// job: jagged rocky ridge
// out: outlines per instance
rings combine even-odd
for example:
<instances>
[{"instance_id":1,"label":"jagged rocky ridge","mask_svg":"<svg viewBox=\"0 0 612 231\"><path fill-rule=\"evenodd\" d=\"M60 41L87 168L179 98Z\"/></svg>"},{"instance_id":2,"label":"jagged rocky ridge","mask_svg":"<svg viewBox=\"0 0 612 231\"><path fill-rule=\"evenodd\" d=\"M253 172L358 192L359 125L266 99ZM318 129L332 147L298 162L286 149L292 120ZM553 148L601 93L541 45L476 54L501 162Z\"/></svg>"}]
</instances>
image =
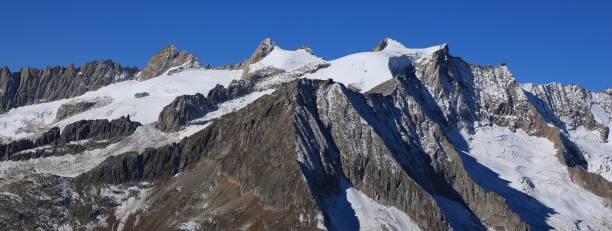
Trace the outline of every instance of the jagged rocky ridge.
<instances>
[{"instance_id":1,"label":"jagged rocky ridge","mask_svg":"<svg viewBox=\"0 0 612 231\"><path fill-rule=\"evenodd\" d=\"M81 95L89 91L94 91L102 87L118 82L135 78L142 81L158 76L167 72L177 72L185 68L199 68L199 61L194 55L185 51L178 51L174 45L167 45L152 57L147 65L140 71L135 67L124 67L110 60L100 60L88 62L78 67L70 64L66 67L58 66L39 69L28 67L12 73L7 67L0 68L0 112L5 112L15 107L69 98Z\"/></svg>"},{"instance_id":2,"label":"jagged rocky ridge","mask_svg":"<svg viewBox=\"0 0 612 231\"><path fill-rule=\"evenodd\" d=\"M22 139L13 141L9 143L0 144L0 160L24 160L32 158L36 158L62 155L72 153L78 153L90 149L95 149L104 147L111 143L117 142L121 139L131 135L142 124L130 120L129 117L120 117L122 118L111 120L81 120L68 125L60 131L60 128L54 127L40 136L34 139Z\"/></svg>"},{"instance_id":3,"label":"jagged rocky ridge","mask_svg":"<svg viewBox=\"0 0 612 231\"><path fill-rule=\"evenodd\" d=\"M24 68L17 72L12 72L6 67L0 68L0 112L5 112L13 108L26 105L63 99L81 95L88 91L92 91L115 82L132 78L138 70L134 67L124 67L109 60L88 62L78 67L71 65L64 67L49 67L41 70L34 68Z\"/></svg>"},{"instance_id":4,"label":"jagged rocky ridge","mask_svg":"<svg viewBox=\"0 0 612 231\"><path fill-rule=\"evenodd\" d=\"M36 173L0 184L3 211L0 215L0 225L9 229L54 229L60 226L85 227L96 229L229 230L241 229L260 230L350 230L365 229L484 230L607 229L611 228L609 213L596 222L571 220L556 223L549 219L557 212L540 198L530 194L529 190L516 189L499 175L489 176L492 167L473 158L470 138L482 129L500 127L548 140L555 148L554 154L575 185L602 201L593 210L610 211L609 203L612 198L610 181L601 175L590 171L590 158L575 140L574 132L582 128L595 132L603 145L608 144L610 121L594 110L612 115L612 94L605 92L590 92L576 85L549 84L545 85L518 84L506 65L494 66L473 65L451 55L446 45L423 51L397 52L398 43L385 38L371 54L391 53L385 68L389 70L389 78L368 89L349 87L352 83L318 79L335 78L326 74L317 77L318 72L333 70L337 62L309 63L295 70L271 67L255 70L248 68L279 48L270 40L265 40L248 62L234 66L242 69L241 77L226 86L217 85L207 92L178 97L160 111L154 127L173 135L197 126L201 130L175 143L170 143L138 152L116 153L92 169L73 178ZM212 120L199 119L218 112L226 105L260 91L274 90L272 94L263 96L239 110ZM368 208L358 207L353 192L357 192L385 208L399 211L381 210L363 215ZM41 141L60 134L56 128L40 137ZM524 177L527 186L540 187ZM44 203L52 205L36 208L35 203ZM19 217L31 218L20 224ZM36 196L35 191L52 199ZM406 214L401 222L398 213ZM73 128L69 134L78 134Z\"/></svg>"}]
</instances>

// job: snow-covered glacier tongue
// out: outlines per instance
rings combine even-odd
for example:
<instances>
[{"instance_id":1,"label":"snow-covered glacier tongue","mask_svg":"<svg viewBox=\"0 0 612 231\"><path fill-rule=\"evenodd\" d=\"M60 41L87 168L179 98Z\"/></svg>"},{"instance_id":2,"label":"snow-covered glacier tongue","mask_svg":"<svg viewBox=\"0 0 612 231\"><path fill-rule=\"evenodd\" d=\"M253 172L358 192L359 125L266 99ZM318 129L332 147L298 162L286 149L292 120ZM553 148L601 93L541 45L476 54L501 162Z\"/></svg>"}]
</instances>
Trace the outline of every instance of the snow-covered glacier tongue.
<instances>
[{"instance_id":1,"label":"snow-covered glacier tongue","mask_svg":"<svg viewBox=\"0 0 612 231\"><path fill-rule=\"evenodd\" d=\"M507 65L475 65L451 54L447 44L415 49L387 37L372 49L331 60L322 59L310 48L285 49L267 37L243 62L217 67L205 66L195 55L169 44L157 52L142 69L122 67L110 61L96 61L77 66L44 70L27 69L15 72L0 68L0 92L11 93L0 96L0 227L7 230L81 230L592 230L612 230L612 145L609 138L612 125L612 90L593 92L576 85L519 83ZM70 92L58 92L50 87L64 83ZM29 91L30 85L42 88ZM78 87L91 82L87 88Z\"/></svg>"}]
</instances>

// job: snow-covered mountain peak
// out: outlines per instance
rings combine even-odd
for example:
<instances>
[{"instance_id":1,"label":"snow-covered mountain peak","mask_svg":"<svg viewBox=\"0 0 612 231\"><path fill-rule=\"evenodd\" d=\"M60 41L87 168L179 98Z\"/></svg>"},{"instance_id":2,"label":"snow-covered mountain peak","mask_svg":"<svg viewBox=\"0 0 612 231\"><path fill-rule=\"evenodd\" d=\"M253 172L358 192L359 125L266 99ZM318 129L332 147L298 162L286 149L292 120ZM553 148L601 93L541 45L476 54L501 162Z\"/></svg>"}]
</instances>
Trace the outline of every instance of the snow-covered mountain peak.
<instances>
[{"instance_id":1,"label":"snow-covered mountain peak","mask_svg":"<svg viewBox=\"0 0 612 231\"><path fill-rule=\"evenodd\" d=\"M304 45L302 45L297 49L300 50L300 49L305 51L312 55L315 55L313 50L311 48Z\"/></svg>"},{"instance_id":2,"label":"snow-covered mountain peak","mask_svg":"<svg viewBox=\"0 0 612 231\"><path fill-rule=\"evenodd\" d=\"M258 62L270 53L271 53L276 46L276 44L270 37L266 38L259 44L254 53L253 53L248 61L249 64L252 64Z\"/></svg>"},{"instance_id":3,"label":"snow-covered mountain peak","mask_svg":"<svg viewBox=\"0 0 612 231\"><path fill-rule=\"evenodd\" d=\"M265 38L264 39L260 44L259 47L272 47L276 46L276 43L269 37Z\"/></svg>"},{"instance_id":4,"label":"snow-covered mountain peak","mask_svg":"<svg viewBox=\"0 0 612 231\"><path fill-rule=\"evenodd\" d=\"M398 41L394 40L390 38L385 38L372 50L375 52L383 52L398 55L408 55L417 58L421 58L430 56L436 52L440 50L444 50L448 51L448 46L446 43L430 47L424 48L408 48Z\"/></svg>"},{"instance_id":5,"label":"snow-covered mountain peak","mask_svg":"<svg viewBox=\"0 0 612 231\"><path fill-rule=\"evenodd\" d=\"M257 62L253 63L249 66L249 71L254 71L262 69L268 67L270 67L287 71L292 71L300 68L306 65L311 64L317 64L324 63L326 61L312 54L312 50L308 49L301 48L293 51L289 50L282 49L281 47L275 45L268 54L265 55L262 59Z\"/></svg>"},{"instance_id":6,"label":"snow-covered mountain peak","mask_svg":"<svg viewBox=\"0 0 612 231\"><path fill-rule=\"evenodd\" d=\"M327 61L305 47L287 51L266 37L248 60L218 68L196 68L196 57L169 44L156 53L136 79L137 68L126 68L109 61L95 61L76 67L27 68L12 74L8 68L0 68L0 226L3 230L58 229L175 230L227 230L267 228L273 230L563 230L612 230L610 203L612 199L612 136L612 88L594 93L574 84L519 84L506 65L476 65L449 54L447 44L412 50L392 39L383 39L373 51L359 52Z\"/></svg>"}]
</instances>

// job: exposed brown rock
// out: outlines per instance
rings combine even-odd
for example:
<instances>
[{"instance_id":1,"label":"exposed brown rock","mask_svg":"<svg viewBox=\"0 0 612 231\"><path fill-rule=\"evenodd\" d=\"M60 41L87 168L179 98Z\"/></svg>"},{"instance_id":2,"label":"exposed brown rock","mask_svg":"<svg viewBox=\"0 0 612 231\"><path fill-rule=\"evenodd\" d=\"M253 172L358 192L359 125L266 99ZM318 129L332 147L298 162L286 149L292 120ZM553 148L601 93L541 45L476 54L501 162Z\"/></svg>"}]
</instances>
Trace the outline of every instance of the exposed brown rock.
<instances>
[{"instance_id":1,"label":"exposed brown rock","mask_svg":"<svg viewBox=\"0 0 612 231\"><path fill-rule=\"evenodd\" d=\"M139 74L136 77L137 80L142 81L156 77L165 73L170 70L170 75L174 67L175 68L195 68L199 67L199 62L195 55L184 51L178 51L174 45L171 44L166 46L159 51L151 58L147 64Z\"/></svg>"},{"instance_id":2,"label":"exposed brown rock","mask_svg":"<svg viewBox=\"0 0 612 231\"><path fill-rule=\"evenodd\" d=\"M56 115L56 120L61 120L71 116L78 113L86 111L96 106L96 102L83 101L83 102L70 103L62 104L58 109Z\"/></svg>"}]
</instances>

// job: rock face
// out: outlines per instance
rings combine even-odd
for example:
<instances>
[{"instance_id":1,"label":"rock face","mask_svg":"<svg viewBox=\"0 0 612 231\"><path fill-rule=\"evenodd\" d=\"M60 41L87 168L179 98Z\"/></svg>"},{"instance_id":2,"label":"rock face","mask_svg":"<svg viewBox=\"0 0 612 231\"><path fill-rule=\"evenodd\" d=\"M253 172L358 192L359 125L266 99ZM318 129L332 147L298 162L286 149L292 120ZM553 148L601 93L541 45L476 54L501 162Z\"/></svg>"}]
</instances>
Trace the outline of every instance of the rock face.
<instances>
[{"instance_id":1,"label":"rock face","mask_svg":"<svg viewBox=\"0 0 612 231\"><path fill-rule=\"evenodd\" d=\"M96 102L89 102L85 101L83 102L77 102L73 104L71 103L61 105L58 110L56 114L56 120L61 120L78 113L83 112L95 106L96 106Z\"/></svg>"},{"instance_id":2,"label":"rock face","mask_svg":"<svg viewBox=\"0 0 612 231\"><path fill-rule=\"evenodd\" d=\"M265 38L259 45L256 49L255 51L249 59L249 61L248 61L250 64L255 63L259 61L269 54L273 50L276 45L270 38Z\"/></svg>"},{"instance_id":3,"label":"rock face","mask_svg":"<svg viewBox=\"0 0 612 231\"><path fill-rule=\"evenodd\" d=\"M178 51L174 45L171 44L166 46L156 53L149 61L142 71L137 74L136 80L143 81L161 75L169 71L169 75L173 71L180 71L180 68L198 68L200 64L198 60L194 54L189 53L185 51Z\"/></svg>"},{"instance_id":4,"label":"rock face","mask_svg":"<svg viewBox=\"0 0 612 231\"><path fill-rule=\"evenodd\" d=\"M216 105L214 104L202 94L198 93L194 95L186 95L178 97L170 104L164 107L159 116L156 126L159 129L167 132L178 131L181 126L185 125L187 121L195 119L203 116L207 113L216 109Z\"/></svg>"},{"instance_id":5,"label":"rock face","mask_svg":"<svg viewBox=\"0 0 612 231\"><path fill-rule=\"evenodd\" d=\"M67 125L62 131L60 139L61 142L77 141L86 139L101 140L110 140L117 139L131 135L140 124L140 123L131 121L129 117L122 117L110 121L108 120L83 120Z\"/></svg>"},{"instance_id":6,"label":"rock face","mask_svg":"<svg viewBox=\"0 0 612 231\"><path fill-rule=\"evenodd\" d=\"M577 85L564 85L557 83L550 84L541 85L525 84L522 87L532 99L539 106L538 110L542 111L547 118L556 118L555 125L565 130L575 129L581 126L583 126L589 129L599 131L603 140L606 142L609 130L605 125L597 122L590 110L592 101L597 101L597 98L605 98L593 96L596 94L590 93L585 89ZM609 105L606 102L601 105Z\"/></svg>"},{"instance_id":7,"label":"rock face","mask_svg":"<svg viewBox=\"0 0 612 231\"><path fill-rule=\"evenodd\" d=\"M60 133L60 129L55 127L44 133L39 137L35 139L24 139L18 140L5 144L0 144L0 161L9 160L22 160L50 156L55 156L81 152L88 149L103 147L111 143L117 142L121 139L134 133L137 127L142 125L140 123L131 121L128 117L121 117L121 118L109 121L107 120L83 120L67 125ZM84 143L78 141L87 141Z\"/></svg>"},{"instance_id":8,"label":"rock face","mask_svg":"<svg viewBox=\"0 0 612 231\"><path fill-rule=\"evenodd\" d=\"M91 91L118 81L132 78L137 71L136 68L128 67L124 67L109 60L95 61L86 63L78 67L71 65L67 67L51 67L40 70L33 68L24 68L17 72L12 72L6 67L0 68L0 112L5 112L15 107L73 97L81 95L88 91Z\"/></svg>"},{"instance_id":9,"label":"rock face","mask_svg":"<svg viewBox=\"0 0 612 231\"><path fill-rule=\"evenodd\" d=\"M373 52L376 52L384 50L387 47L388 43L388 38L386 38L381 41L373 48L372 49Z\"/></svg>"}]
</instances>

